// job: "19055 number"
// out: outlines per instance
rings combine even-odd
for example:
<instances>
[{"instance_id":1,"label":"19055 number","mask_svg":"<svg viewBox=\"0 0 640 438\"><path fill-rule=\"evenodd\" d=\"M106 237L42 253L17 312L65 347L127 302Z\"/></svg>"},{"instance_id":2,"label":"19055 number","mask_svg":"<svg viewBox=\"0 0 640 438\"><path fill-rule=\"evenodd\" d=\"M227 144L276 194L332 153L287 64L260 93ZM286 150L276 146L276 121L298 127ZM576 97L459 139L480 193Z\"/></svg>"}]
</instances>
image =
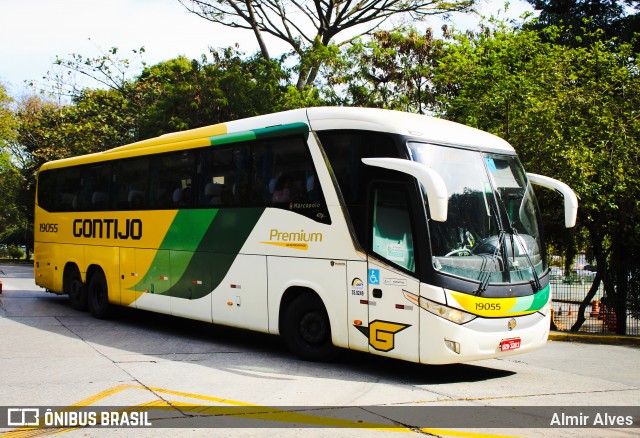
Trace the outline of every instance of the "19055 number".
<instances>
[{"instance_id":1,"label":"19055 number","mask_svg":"<svg viewBox=\"0 0 640 438\"><path fill-rule=\"evenodd\" d=\"M57 233L58 231L58 224L52 223L40 223L39 228L40 232L49 233Z\"/></svg>"},{"instance_id":2,"label":"19055 number","mask_svg":"<svg viewBox=\"0 0 640 438\"><path fill-rule=\"evenodd\" d=\"M481 310L485 311L492 310L501 310L501 306L500 303L476 303L476 310Z\"/></svg>"}]
</instances>

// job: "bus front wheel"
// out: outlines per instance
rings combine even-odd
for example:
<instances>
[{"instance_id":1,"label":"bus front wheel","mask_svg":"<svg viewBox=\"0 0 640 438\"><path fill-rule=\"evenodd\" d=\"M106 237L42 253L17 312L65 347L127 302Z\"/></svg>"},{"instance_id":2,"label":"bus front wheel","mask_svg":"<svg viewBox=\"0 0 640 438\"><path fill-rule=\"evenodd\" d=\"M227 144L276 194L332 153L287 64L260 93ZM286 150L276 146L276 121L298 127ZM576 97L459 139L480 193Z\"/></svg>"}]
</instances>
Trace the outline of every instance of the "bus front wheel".
<instances>
[{"instance_id":1,"label":"bus front wheel","mask_svg":"<svg viewBox=\"0 0 640 438\"><path fill-rule=\"evenodd\" d=\"M71 279L69 287L69 298L71 307L77 310L84 311L87 309L87 293L85 285L82 282L79 276Z\"/></svg>"},{"instance_id":2,"label":"bus front wheel","mask_svg":"<svg viewBox=\"0 0 640 438\"><path fill-rule=\"evenodd\" d=\"M332 345L330 323L322 301L317 296L310 294L303 294L292 301L284 313L283 330L283 336L287 345L292 352L304 360L317 361L329 361L334 359L337 353L336 348Z\"/></svg>"},{"instance_id":3,"label":"bus front wheel","mask_svg":"<svg viewBox=\"0 0 640 438\"><path fill-rule=\"evenodd\" d=\"M64 285L64 292L68 294L71 307L77 310L83 311L87 310L87 292L86 287L82 281L78 268L72 265L65 268L64 279L63 281Z\"/></svg>"},{"instance_id":4,"label":"bus front wheel","mask_svg":"<svg viewBox=\"0 0 640 438\"><path fill-rule=\"evenodd\" d=\"M106 279L102 271L98 271L92 275L89 281L87 293L88 297L88 305L90 313L96 318L101 319L106 319L112 314L112 306L108 300L108 289Z\"/></svg>"}]
</instances>

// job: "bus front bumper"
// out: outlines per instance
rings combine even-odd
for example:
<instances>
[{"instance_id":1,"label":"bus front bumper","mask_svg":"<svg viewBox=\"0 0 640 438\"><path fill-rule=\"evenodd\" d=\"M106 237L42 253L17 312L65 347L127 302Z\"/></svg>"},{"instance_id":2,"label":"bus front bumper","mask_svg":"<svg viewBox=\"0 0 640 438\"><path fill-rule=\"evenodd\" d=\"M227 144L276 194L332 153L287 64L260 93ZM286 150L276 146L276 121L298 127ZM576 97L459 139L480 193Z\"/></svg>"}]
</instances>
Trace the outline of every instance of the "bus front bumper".
<instances>
[{"instance_id":1,"label":"bus front bumper","mask_svg":"<svg viewBox=\"0 0 640 438\"><path fill-rule=\"evenodd\" d=\"M441 364L456 363L509 356L529 352L544 346L548 338L550 325L550 315L545 316L538 312L528 315L511 318L483 318L479 317L463 325L459 325L423 310L421 314L420 327L420 362L426 364ZM510 331L509 326L509 320L515 320L515 326Z\"/></svg>"}]
</instances>

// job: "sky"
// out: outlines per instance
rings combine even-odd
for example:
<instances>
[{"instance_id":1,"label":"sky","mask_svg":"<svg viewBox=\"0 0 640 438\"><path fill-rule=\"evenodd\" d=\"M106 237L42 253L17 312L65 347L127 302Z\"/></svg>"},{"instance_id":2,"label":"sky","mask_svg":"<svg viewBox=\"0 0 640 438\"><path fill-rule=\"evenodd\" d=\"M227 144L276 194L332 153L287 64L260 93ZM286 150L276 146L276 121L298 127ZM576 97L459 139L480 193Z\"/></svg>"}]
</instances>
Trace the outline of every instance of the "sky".
<instances>
[{"instance_id":1,"label":"sky","mask_svg":"<svg viewBox=\"0 0 640 438\"><path fill-rule=\"evenodd\" d=\"M131 50L145 46L144 60L150 65L182 55L198 59L212 47L219 48L238 44L244 53L254 53L258 47L251 32L217 25L190 13L176 0L0 0L0 81L14 97L30 93L24 81L41 81L51 68L56 56L67 58L74 53L85 56L96 56L112 47L118 47L123 57L129 57ZM479 8L482 15L490 15L504 8L504 0L482 0ZM523 0L511 0L507 16L515 18L532 8ZM453 18L453 25L458 28L475 28L478 18L459 14ZM274 38L268 41L271 55L285 52L287 48ZM435 20L426 24L417 24L419 29L428 26L439 29L442 22Z\"/></svg>"}]
</instances>

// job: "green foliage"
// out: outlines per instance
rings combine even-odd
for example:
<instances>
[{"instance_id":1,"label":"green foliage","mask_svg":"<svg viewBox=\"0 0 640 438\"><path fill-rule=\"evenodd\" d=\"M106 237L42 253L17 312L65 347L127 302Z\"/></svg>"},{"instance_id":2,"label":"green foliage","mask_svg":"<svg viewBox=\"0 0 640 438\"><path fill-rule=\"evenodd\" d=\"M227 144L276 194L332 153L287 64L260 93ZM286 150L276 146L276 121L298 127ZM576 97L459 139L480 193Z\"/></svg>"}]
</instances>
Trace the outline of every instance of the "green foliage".
<instances>
[{"instance_id":1,"label":"green foliage","mask_svg":"<svg viewBox=\"0 0 640 438\"><path fill-rule=\"evenodd\" d=\"M15 245L9 245L7 249L7 256L12 259L17 260L24 257L24 254L22 250Z\"/></svg>"},{"instance_id":2,"label":"green foliage","mask_svg":"<svg viewBox=\"0 0 640 438\"><path fill-rule=\"evenodd\" d=\"M5 241L9 233L13 232L18 224L23 223L22 216L16 202L21 185L24 182L22 178L19 170L11 160L11 156L6 152L0 152L0 207L0 238L0 243Z\"/></svg>"},{"instance_id":3,"label":"green foliage","mask_svg":"<svg viewBox=\"0 0 640 438\"><path fill-rule=\"evenodd\" d=\"M414 28L405 30L385 31L376 32L370 40L354 42L345 52L345 58L332 80L332 86L345 87L343 100L355 106L377 107L423 113L433 108L436 102L435 90L433 86L433 75L439 59L443 54L444 42L434 38L431 29L420 35ZM332 96L335 102L337 96Z\"/></svg>"},{"instance_id":4,"label":"green foliage","mask_svg":"<svg viewBox=\"0 0 640 438\"><path fill-rule=\"evenodd\" d=\"M574 46L587 46L595 39L608 40L616 39L628 42L634 38L634 34L640 30L640 18L638 14L638 0L527 0L539 13L539 19L527 24L527 28L538 30L553 26L561 30L561 38L555 41Z\"/></svg>"},{"instance_id":5,"label":"green foliage","mask_svg":"<svg viewBox=\"0 0 640 438\"><path fill-rule=\"evenodd\" d=\"M13 101L7 93L6 88L0 82L0 151L7 147L7 142L11 141L15 136L15 126L16 122L15 117L11 108L11 105Z\"/></svg>"},{"instance_id":6,"label":"green foliage","mask_svg":"<svg viewBox=\"0 0 640 438\"><path fill-rule=\"evenodd\" d=\"M145 117L139 122L139 132L141 137L146 138L169 132L188 129L271 112L279 107L281 96L287 88L280 83L286 79L285 73L275 61L267 61L257 56L243 59L241 53L231 48L212 52L213 62L209 63L205 56L201 61L191 60L181 57L158 64L145 69L136 82L145 105Z\"/></svg>"},{"instance_id":7,"label":"green foliage","mask_svg":"<svg viewBox=\"0 0 640 438\"><path fill-rule=\"evenodd\" d=\"M23 236L22 243L24 243L24 230L28 228L25 211L18 202L20 198L24 184L24 180L12 152L16 139L18 122L13 109L13 100L8 96L4 87L0 83L0 212L0 243L7 243L16 232Z\"/></svg>"}]
</instances>

